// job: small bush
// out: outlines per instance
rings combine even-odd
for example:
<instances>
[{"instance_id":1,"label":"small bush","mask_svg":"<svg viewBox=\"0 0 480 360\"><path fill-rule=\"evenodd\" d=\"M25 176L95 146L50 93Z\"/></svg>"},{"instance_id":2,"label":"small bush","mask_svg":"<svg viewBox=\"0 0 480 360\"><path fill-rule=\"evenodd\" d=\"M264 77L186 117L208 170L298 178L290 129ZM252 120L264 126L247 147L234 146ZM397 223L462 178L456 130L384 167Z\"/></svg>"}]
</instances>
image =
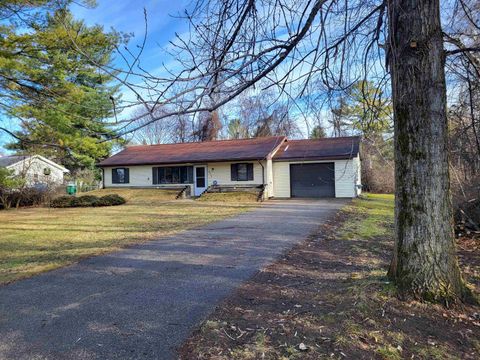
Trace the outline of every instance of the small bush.
<instances>
[{"instance_id":1,"label":"small bush","mask_svg":"<svg viewBox=\"0 0 480 360\"><path fill-rule=\"evenodd\" d=\"M82 207L87 207L98 206L98 203L100 199L96 196L92 195L84 195L79 197L75 199L77 199L77 205L75 206Z\"/></svg>"},{"instance_id":2,"label":"small bush","mask_svg":"<svg viewBox=\"0 0 480 360\"><path fill-rule=\"evenodd\" d=\"M51 207L59 208L63 208L74 207L76 202L76 198L73 196L61 196L52 200L50 204Z\"/></svg>"},{"instance_id":3,"label":"small bush","mask_svg":"<svg viewBox=\"0 0 480 360\"><path fill-rule=\"evenodd\" d=\"M96 206L112 206L121 205L126 203L126 200L122 197L116 194L108 194L110 195L106 195L99 198Z\"/></svg>"},{"instance_id":4,"label":"small bush","mask_svg":"<svg viewBox=\"0 0 480 360\"><path fill-rule=\"evenodd\" d=\"M80 207L112 206L121 205L126 203L126 200L122 197L116 194L112 194L99 197L92 195L85 195L77 197L73 196L61 196L56 198L51 201L50 206L57 208Z\"/></svg>"}]
</instances>

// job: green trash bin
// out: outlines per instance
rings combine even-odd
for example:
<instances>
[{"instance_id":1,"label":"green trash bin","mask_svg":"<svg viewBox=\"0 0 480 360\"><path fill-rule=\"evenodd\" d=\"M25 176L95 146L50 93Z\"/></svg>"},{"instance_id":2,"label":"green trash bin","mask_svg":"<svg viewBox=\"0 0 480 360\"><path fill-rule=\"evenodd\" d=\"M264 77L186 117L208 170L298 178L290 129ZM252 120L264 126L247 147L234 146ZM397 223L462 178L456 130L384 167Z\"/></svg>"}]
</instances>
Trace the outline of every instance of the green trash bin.
<instances>
[{"instance_id":1,"label":"green trash bin","mask_svg":"<svg viewBox=\"0 0 480 360\"><path fill-rule=\"evenodd\" d=\"M68 184L66 190L67 194L70 195L75 195L77 191L76 185L74 184Z\"/></svg>"}]
</instances>

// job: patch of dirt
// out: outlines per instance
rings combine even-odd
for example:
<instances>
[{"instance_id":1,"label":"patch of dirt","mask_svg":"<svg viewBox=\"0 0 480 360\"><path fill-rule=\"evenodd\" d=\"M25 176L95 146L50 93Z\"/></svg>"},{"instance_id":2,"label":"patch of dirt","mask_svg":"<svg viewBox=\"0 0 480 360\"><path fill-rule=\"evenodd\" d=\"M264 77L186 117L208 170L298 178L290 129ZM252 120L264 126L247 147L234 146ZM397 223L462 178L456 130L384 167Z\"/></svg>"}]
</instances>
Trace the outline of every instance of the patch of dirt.
<instances>
[{"instance_id":1,"label":"patch of dirt","mask_svg":"<svg viewBox=\"0 0 480 360\"><path fill-rule=\"evenodd\" d=\"M380 237L373 240L350 239L345 241L335 236L343 222L355 215L342 212L321 228L318 234L297 246L276 262L257 274L220 305L203 325L187 341L179 351L181 359L371 359L480 359L480 317L478 308L464 306L448 309L438 305L399 301L395 295L395 289L385 276L393 245L389 239ZM468 269L465 275L479 290L478 272L479 266L478 252L472 252L469 243L460 246L460 259L463 268Z\"/></svg>"},{"instance_id":2,"label":"patch of dirt","mask_svg":"<svg viewBox=\"0 0 480 360\"><path fill-rule=\"evenodd\" d=\"M464 276L470 284L474 286L477 294L480 292L480 236L476 235L471 236L467 236L457 239L457 244L458 254L459 260L463 270Z\"/></svg>"}]
</instances>

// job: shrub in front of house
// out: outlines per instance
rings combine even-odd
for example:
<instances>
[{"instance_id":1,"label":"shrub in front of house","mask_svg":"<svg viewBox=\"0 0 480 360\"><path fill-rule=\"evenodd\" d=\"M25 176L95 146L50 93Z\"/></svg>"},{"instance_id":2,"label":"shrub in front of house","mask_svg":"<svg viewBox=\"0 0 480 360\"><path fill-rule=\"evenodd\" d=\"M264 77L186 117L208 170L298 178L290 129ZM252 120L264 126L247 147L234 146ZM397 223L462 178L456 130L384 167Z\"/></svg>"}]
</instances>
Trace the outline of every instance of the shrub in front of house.
<instances>
[{"instance_id":1,"label":"shrub in front of house","mask_svg":"<svg viewBox=\"0 0 480 360\"><path fill-rule=\"evenodd\" d=\"M0 205L0 209L5 207L4 203L8 204L7 208L11 207L19 207L36 206L44 203L51 193L50 189L45 189L30 187L25 187L25 188L9 190L0 189L0 197L2 200Z\"/></svg>"},{"instance_id":2,"label":"shrub in front of house","mask_svg":"<svg viewBox=\"0 0 480 360\"><path fill-rule=\"evenodd\" d=\"M73 196L61 196L56 198L51 201L50 206L57 208L82 207L89 207L112 206L121 205L126 203L126 200L122 197L116 194L111 194L100 197L92 195L85 195L77 197Z\"/></svg>"},{"instance_id":3,"label":"shrub in front of house","mask_svg":"<svg viewBox=\"0 0 480 360\"><path fill-rule=\"evenodd\" d=\"M73 204L76 202L76 198L72 196L61 196L54 199L50 202L50 206L52 207L59 208L65 208L77 206Z\"/></svg>"},{"instance_id":4,"label":"shrub in front of house","mask_svg":"<svg viewBox=\"0 0 480 360\"><path fill-rule=\"evenodd\" d=\"M84 195L76 198L76 206L79 207L87 207L98 206L99 198L99 197L92 195Z\"/></svg>"},{"instance_id":5,"label":"shrub in front of house","mask_svg":"<svg viewBox=\"0 0 480 360\"><path fill-rule=\"evenodd\" d=\"M100 197L96 206L112 206L121 205L126 203L126 200L122 197L116 194L111 194Z\"/></svg>"}]
</instances>

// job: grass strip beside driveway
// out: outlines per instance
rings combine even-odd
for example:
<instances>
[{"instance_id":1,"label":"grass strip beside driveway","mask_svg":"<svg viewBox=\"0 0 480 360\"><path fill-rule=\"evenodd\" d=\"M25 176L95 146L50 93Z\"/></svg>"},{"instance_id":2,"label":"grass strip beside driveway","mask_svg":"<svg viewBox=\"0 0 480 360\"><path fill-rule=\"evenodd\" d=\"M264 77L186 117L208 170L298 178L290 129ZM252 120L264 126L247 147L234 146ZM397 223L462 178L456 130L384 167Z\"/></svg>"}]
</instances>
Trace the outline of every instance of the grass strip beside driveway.
<instances>
[{"instance_id":1,"label":"grass strip beside driveway","mask_svg":"<svg viewBox=\"0 0 480 360\"><path fill-rule=\"evenodd\" d=\"M368 195L361 199L356 199L315 235L286 254L276 262L258 273L231 296L213 313L180 349L181 359L245 360L250 359L413 359L480 359L480 320L477 308L466 306L447 309L439 305L426 304L413 301L405 302L397 299L394 285L387 280L386 273L393 248L393 195ZM475 276L480 269L474 256L467 256L460 251L461 266L468 281L477 285Z\"/></svg>"},{"instance_id":2,"label":"grass strip beside driveway","mask_svg":"<svg viewBox=\"0 0 480 360\"><path fill-rule=\"evenodd\" d=\"M101 190L88 193L99 196L112 193L119 194L127 199L127 204L119 206L91 208L73 208L65 209L43 208L33 208L4 211L0 211L0 284L6 283L70 264L82 258L109 252L131 244L150 240L235 215L252 208L256 204L199 202L188 200L174 200L176 192L150 189L116 189L114 190Z\"/></svg>"}]
</instances>

